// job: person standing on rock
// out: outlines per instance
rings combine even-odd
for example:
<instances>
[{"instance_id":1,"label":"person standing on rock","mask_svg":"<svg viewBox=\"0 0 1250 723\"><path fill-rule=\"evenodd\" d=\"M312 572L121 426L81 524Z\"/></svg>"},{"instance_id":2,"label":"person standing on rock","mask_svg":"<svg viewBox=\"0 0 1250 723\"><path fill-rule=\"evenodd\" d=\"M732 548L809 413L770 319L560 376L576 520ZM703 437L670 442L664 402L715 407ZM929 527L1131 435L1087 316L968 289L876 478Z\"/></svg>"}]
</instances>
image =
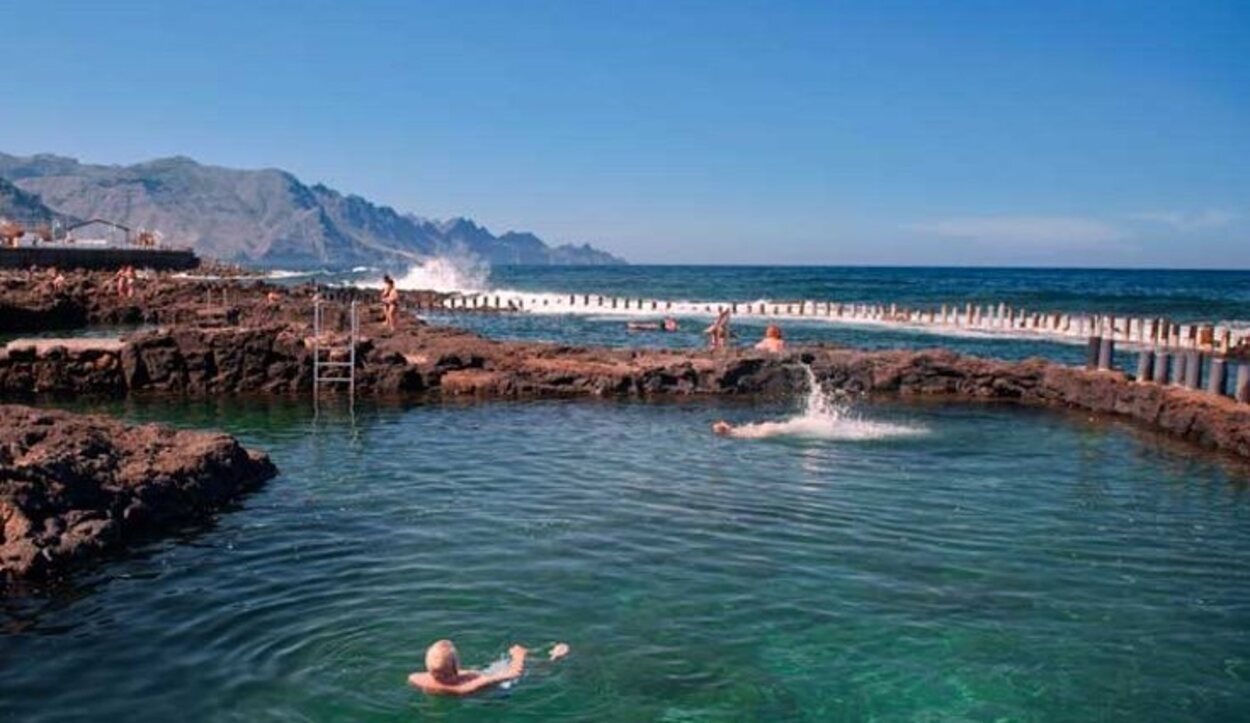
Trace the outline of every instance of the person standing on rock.
<instances>
[{"instance_id":1,"label":"person standing on rock","mask_svg":"<svg viewBox=\"0 0 1250 723\"><path fill-rule=\"evenodd\" d=\"M384 286L381 295L386 326L393 332L396 328L396 315L399 299L399 295L393 279L388 275L384 275L383 280Z\"/></svg>"},{"instance_id":2,"label":"person standing on rock","mask_svg":"<svg viewBox=\"0 0 1250 723\"><path fill-rule=\"evenodd\" d=\"M116 282L116 290L118 298L129 298L133 296L133 284L134 274L133 269L129 266L124 266L120 268L115 276Z\"/></svg>"},{"instance_id":3,"label":"person standing on rock","mask_svg":"<svg viewBox=\"0 0 1250 723\"><path fill-rule=\"evenodd\" d=\"M728 344L729 330L730 308L722 308L713 324L704 330L704 334L709 337L709 349L716 350L724 348Z\"/></svg>"}]
</instances>

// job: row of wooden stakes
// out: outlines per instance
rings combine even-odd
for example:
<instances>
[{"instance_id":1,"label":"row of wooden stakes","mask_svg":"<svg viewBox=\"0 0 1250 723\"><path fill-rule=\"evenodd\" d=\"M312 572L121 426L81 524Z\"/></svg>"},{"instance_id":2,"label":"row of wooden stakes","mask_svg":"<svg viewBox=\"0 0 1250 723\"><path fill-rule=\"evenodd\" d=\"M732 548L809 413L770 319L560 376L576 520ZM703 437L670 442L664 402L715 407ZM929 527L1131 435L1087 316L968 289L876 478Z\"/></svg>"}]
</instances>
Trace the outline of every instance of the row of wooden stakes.
<instances>
[{"instance_id":1,"label":"row of wooden stakes","mask_svg":"<svg viewBox=\"0 0 1250 723\"><path fill-rule=\"evenodd\" d=\"M705 313L718 313L726 309L735 314L795 318L825 318L856 322L893 323L920 326L939 326L988 331L1020 331L1053 336L1084 337L1094 334L1126 343L1172 349L1197 349L1228 355L1245 337L1235 337L1231 329L1207 323L1177 323L1166 317L1148 318L1109 314L1073 314L1057 312L1031 312L1002 303L985 305L968 302L962 305L945 304L927 309L912 309L893 304L867 304L805 301L704 304L585 294L569 294L567 308L591 308L605 310ZM523 311L537 307L564 306L563 297L541 296L526 298L484 294L432 298L434 308L489 311Z\"/></svg>"}]
</instances>

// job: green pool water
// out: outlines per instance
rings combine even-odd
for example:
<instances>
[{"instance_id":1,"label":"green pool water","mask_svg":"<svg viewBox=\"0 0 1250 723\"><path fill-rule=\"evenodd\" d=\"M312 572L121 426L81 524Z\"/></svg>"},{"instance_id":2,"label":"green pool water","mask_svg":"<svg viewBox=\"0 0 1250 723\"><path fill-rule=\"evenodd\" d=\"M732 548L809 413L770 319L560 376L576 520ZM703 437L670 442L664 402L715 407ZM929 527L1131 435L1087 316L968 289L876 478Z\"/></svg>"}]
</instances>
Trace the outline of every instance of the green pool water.
<instances>
[{"instance_id":1,"label":"green pool water","mask_svg":"<svg viewBox=\"0 0 1250 723\"><path fill-rule=\"evenodd\" d=\"M225 400L197 403L162 401L106 408L130 419L225 429L270 452L283 474L214 523L95 566L55 592L4 601L0 626L0 719L8 721L462 721L525 720L1228 721L1250 716L1250 511L1245 468L1126 426L1062 413L998 406L876 404L858 409L864 420L897 426L847 438L738 440L711 436L712 420L749 421L787 416L786 405L597 402L359 407L354 420L333 409L314 419L309 404ZM405 686L431 640L453 637L466 663L487 665L516 640L536 647L567 640L574 652L558 665L537 665L513 688L463 700L427 698Z\"/></svg>"}]
</instances>

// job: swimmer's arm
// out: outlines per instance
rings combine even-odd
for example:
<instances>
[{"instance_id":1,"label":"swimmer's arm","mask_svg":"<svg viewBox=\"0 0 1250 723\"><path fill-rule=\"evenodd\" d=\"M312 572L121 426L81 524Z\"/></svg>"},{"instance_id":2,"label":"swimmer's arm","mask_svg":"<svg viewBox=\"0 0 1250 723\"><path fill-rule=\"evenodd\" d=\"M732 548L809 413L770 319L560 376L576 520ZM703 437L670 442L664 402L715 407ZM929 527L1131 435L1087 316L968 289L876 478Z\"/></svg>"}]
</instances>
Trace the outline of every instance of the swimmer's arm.
<instances>
[{"instance_id":1,"label":"swimmer's arm","mask_svg":"<svg viewBox=\"0 0 1250 723\"><path fill-rule=\"evenodd\" d=\"M528 652L525 648L519 645L515 645L509 650L511 657L510 666L503 671L490 675L479 675L454 687L453 693L459 695L468 695L489 687L521 677L524 669L524 662Z\"/></svg>"}]
</instances>

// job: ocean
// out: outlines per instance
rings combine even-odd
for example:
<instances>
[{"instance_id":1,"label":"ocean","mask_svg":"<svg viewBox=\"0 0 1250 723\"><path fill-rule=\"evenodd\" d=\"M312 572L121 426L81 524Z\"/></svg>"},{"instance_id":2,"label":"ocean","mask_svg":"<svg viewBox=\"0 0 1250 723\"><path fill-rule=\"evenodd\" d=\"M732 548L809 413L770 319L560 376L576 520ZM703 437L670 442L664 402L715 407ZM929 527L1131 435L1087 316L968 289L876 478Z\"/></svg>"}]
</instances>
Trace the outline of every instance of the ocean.
<instances>
[{"instance_id":1,"label":"ocean","mask_svg":"<svg viewBox=\"0 0 1250 723\"><path fill-rule=\"evenodd\" d=\"M55 589L4 601L0 621L0 721L479 721L512 720L676 721L983 720L1227 721L1245 719L1250 692L1250 467L1125 424L1069 412L970 402L834 399L808 386L787 400L358 402L353 413L334 404L315 414L309 399L151 398L74 405L130 419L228 431L271 454L282 475L215 521L105 561ZM455 268L460 290L559 295L581 293L694 300L811 299L890 303L1004 302L1041 310L1108 312L1239 323L1250 318L1250 274L1210 272L646 267L488 270ZM430 321L473 326L489 336L632 346L700 344L696 314L674 335L629 333L622 316L593 311L509 315L441 314ZM469 699L430 698L406 686L430 642L454 638L467 665L487 666L518 641L540 652L562 640L573 652L559 663L536 662L516 685ZM1075 344L1007 335L982 338L807 321L785 322L789 339L886 346L944 345L994 356L1081 357ZM717 438L709 426L723 418L748 431L745 438ZM740 344L754 338L756 322L741 321Z\"/></svg>"}]
</instances>

